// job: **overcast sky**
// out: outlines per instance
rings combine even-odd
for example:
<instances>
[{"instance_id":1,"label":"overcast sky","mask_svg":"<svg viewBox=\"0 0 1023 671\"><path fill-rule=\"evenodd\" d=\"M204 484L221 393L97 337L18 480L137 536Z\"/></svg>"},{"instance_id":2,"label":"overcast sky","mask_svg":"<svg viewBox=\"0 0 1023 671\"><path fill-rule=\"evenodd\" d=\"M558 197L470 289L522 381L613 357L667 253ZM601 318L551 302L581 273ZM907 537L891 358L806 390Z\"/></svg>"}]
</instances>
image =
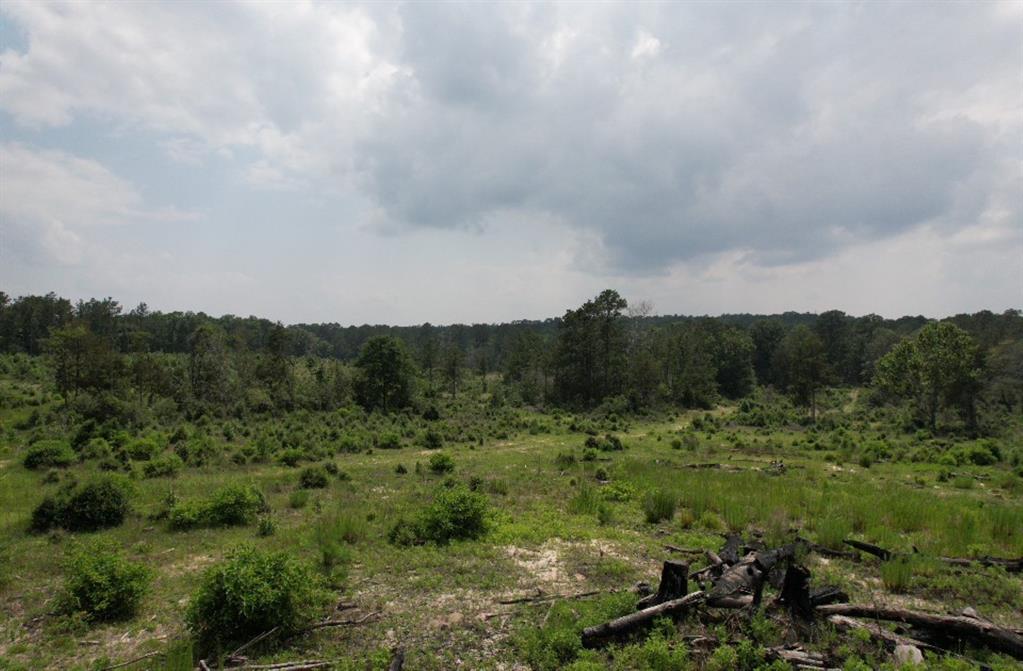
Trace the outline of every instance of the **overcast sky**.
<instances>
[{"instance_id":1,"label":"overcast sky","mask_svg":"<svg viewBox=\"0 0 1023 671\"><path fill-rule=\"evenodd\" d=\"M124 304L307 321L404 324L493 321L554 316L611 286L631 300L650 299L659 314L844 310L851 313L947 315L965 310L1023 308L1023 3L438 4L23 2L5 0L0 6L0 289L12 295L53 291L69 297L112 296Z\"/></svg>"}]
</instances>

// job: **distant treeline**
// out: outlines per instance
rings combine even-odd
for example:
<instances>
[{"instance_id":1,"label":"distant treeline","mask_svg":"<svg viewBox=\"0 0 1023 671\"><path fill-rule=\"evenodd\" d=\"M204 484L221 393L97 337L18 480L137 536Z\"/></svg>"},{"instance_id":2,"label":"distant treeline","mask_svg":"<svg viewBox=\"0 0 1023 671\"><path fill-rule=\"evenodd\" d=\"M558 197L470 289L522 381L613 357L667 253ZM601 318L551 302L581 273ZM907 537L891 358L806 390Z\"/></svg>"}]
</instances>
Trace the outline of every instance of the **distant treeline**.
<instances>
[{"instance_id":1,"label":"distant treeline","mask_svg":"<svg viewBox=\"0 0 1023 671\"><path fill-rule=\"evenodd\" d=\"M874 380L880 360L904 343L898 355L917 368L890 375L921 378L917 387L896 392L927 406L926 396L943 396L947 407L959 407L968 423L975 420L974 404L987 381L1017 375L1023 334L1021 311L963 313L942 321L949 329L920 340L918 352L913 337L933 321L918 315L889 320L873 314L855 318L835 309L819 314L788 312L776 315L729 314L716 317L650 316L647 305L631 306L610 289L559 318L494 324L398 327L380 325L342 326L337 323L283 325L263 318L152 311L143 303L127 311L112 298L73 302L52 294L11 298L0 291L0 353L52 354L63 361L73 355L101 361L113 356L127 370L143 361L149 369L164 367L174 374L135 370L137 388L150 378L179 381L150 384L149 395L162 393L176 400L250 397L252 385L261 386L260 398L293 407L297 360L306 359L309 377L331 387L311 394L326 403L340 402L346 382L322 380L345 378L335 362L356 363L369 341L385 336L401 343L415 376L428 390L458 392L460 381L468 374L502 373L506 387L524 402L591 408L608 398L621 398L635 408L663 403L706 408L721 398L743 398L760 385L774 386L814 412L817 390L828 385L864 385ZM936 373L926 371L927 347L955 348L966 377L938 393L929 385ZM200 391L209 370L216 370L218 393ZM942 365L948 369L950 353L942 349ZM183 355L160 364L162 355ZM109 380L98 386L112 389L118 385ZM77 377L63 387L78 388Z\"/></svg>"}]
</instances>

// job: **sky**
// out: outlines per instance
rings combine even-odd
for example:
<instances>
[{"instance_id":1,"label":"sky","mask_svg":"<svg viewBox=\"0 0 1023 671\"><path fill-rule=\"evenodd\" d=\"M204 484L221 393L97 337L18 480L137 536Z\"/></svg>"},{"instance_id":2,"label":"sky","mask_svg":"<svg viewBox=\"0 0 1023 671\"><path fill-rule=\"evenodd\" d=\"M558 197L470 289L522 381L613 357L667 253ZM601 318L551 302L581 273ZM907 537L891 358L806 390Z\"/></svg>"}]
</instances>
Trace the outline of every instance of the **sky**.
<instances>
[{"instance_id":1,"label":"sky","mask_svg":"<svg viewBox=\"0 0 1023 671\"><path fill-rule=\"evenodd\" d=\"M393 324L494 322L557 316L609 287L664 314L846 310L849 314L936 315L1023 307L1023 3L533 3L76 2L4 0L0 7L0 289L13 296L52 291L72 299L111 296L129 308L144 300L152 309L260 316L284 321Z\"/></svg>"}]
</instances>

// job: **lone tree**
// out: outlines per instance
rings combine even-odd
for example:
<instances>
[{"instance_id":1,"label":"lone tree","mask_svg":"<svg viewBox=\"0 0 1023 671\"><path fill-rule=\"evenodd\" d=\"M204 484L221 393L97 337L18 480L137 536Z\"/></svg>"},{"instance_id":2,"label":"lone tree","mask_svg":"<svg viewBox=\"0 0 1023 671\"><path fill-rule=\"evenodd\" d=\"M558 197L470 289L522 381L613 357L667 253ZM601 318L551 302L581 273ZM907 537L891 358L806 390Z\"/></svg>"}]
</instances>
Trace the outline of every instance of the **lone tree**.
<instances>
[{"instance_id":1,"label":"lone tree","mask_svg":"<svg viewBox=\"0 0 1023 671\"><path fill-rule=\"evenodd\" d=\"M355 391L357 402L368 410L378 409L387 412L395 409L410 406L412 399L414 369L412 361L403 342L392 336L376 336L366 341L356 362L357 374L355 382Z\"/></svg>"},{"instance_id":2,"label":"lone tree","mask_svg":"<svg viewBox=\"0 0 1023 671\"><path fill-rule=\"evenodd\" d=\"M984 367L981 353L972 337L960 328L948 321L925 325L914 338L901 341L878 362L873 383L877 388L895 398L913 401L921 418L925 420L932 430L936 429L937 416L944 407L956 407L970 428L976 427L976 400L981 388L981 377Z\"/></svg>"},{"instance_id":3,"label":"lone tree","mask_svg":"<svg viewBox=\"0 0 1023 671\"><path fill-rule=\"evenodd\" d=\"M781 385L791 396L796 403L810 409L812 421L816 422L817 412L817 393L832 379L832 370L828 363L825 346L817 334L807 327L802 325L796 327L783 338L775 352L775 367L781 379Z\"/></svg>"}]
</instances>

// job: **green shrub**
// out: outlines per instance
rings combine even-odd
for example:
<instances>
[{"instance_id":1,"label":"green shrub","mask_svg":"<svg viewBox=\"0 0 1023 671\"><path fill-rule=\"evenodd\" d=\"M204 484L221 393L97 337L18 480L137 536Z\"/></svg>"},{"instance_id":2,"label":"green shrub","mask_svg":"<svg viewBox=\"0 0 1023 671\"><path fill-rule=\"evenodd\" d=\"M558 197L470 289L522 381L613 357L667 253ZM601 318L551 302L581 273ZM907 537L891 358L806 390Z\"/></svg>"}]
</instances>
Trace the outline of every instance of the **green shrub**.
<instances>
[{"instance_id":1,"label":"green shrub","mask_svg":"<svg viewBox=\"0 0 1023 671\"><path fill-rule=\"evenodd\" d=\"M73 549L65 559L64 568L65 573L63 589L59 599L60 610L67 613L83 612L87 620L106 621L126 619L134 615L151 582L152 572L143 564L131 561L100 546Z\"/></svg>"},{"instance_id":2,"label":"green shrub","mask_svg":"<svg viewBox=\"0 0 1023 671\"><path fill-rule=\"evenodd\" d=\"M305 457L305 453L301 450L292 448L283 451L279 456L278 459L281 463L290 467L296 467Z\"/></svg>"},{"instance_id":3,"label":"green shrub","mask_svg":"<svg viewBox=\"0 0 1023 671\"><path fill-rule=\"evenodd\" d=\"M644 497L643 504L644 517L648 523L655 523L664 520L669 520L674 516L677 503L677 497L673 494L669 492L661 490L656 490L649 493Z\"/></svg>"},{"instance_id":4,"label":"green shrub","mask_svg":"<svg viewBox=\"0 0 1023 671\"><path fill-rule=\"evenodd\" d=\"M408 470L403 464L400 463L395 466L394 472L399 475L407 474Z\"/></svg>"},{"instance_id":5,"label":"green shrub","mask_svg":"<svg viewBox=\"0 0 1023 671\"><path fill-rule=\"evenodd\" d=\"M23 461L25 468L34 469L46 467L66 467L72 465L78 457L68 442L60 440L42 440L31 446L26 453Z\"/></svg>"},{"instance_id":6,"label":"green shrub","mask_svg":"<svg viewBox=\"0 0 1023 671\"><path fill-rule=\"evenodd\" d=\"M54 496L46 497L33 512L31 524L31 528L36 531L44 531L52 528L61 527L70 531L93 531L120 525L129 511L130 485L122 476L104 475L82 485L73 482L61 488Z\"/></svg>"},{"instance_id":7,"label":"green shrub","mask_svg":"<svg viewBox=\"0 0 1023 671\"><path fill-rule=\"evenodd\" d=\"M456 540L467 540L476 539L484 535L488 528L487 522L488 502L484 495L473 492L461 485L450 488L440 488L436 494L433 503L428 507L413 521L400 520L392 527L388 537L390 542L397 545L408 545L432 542L442 546Z\"/></svg>"},{"instance_id":8,"label":"green shrub","mask_svg":"<svg viewBox=\"0 0 1023 671\"><path fill-rule=\"evenodd\" d=\"M443 445L443 438L439 432L431 428L424 432L421 438L421 443L424 448L429 449L440 449Z\"/></svg>"},{"instance_id":9,"label":"green shrub","mask_svg":"<svg viewBox=\"0 0 1023 671\"><path fill-rule=\"evenodd\" d=\"M438 453L431 456L429 460L429 469L436 474L444 474L452 472L455 468L453 460L449 455L442 453Z\"/></svg>"},{"instance_id":10,"label":"green shrub","mask_svg":"<svg viewBox=\"0 0 1023 671\"><path fill-rule=\"evenodd\" d=\"M81 450L80 454L80 458L84 460L91 459L109 459L113 457L113 450L109 443L101 437L94 437L87 442Z\"/></svg>"},{"instance_id":11,"label":"green shrub","mask_svg":"<svg viewBox=\"0 0 1023 671\"><path fill-rule=\"evenodd\" d=\"M204 648L223 647L248 640L275 627L281 637L292 634L315 618L326 597L320 583L308 567L286 552L268 552L245 546L230 552L225 560L205 571L187 609L186 620L189 629Z\"/></svg>"},{"instance_id":12,"label":"green shrub","mask_svg":"<svg viewBox=\"0 0 1023 671\"><path fill-rule=\"evenodd\" d=\"M158 457L144 463L142 467L142 473L145 478L172 477L176 475L183 467L184 463L178 455L173 453L169 453Z\"/></svg>"},{"instance_id":13,"label":"green shrub","mask_svg":"<svg viewBox=\"0 0 1023 671\"><path fill-rule=\"evenodd\" d=\"M559 671L563 669L590 669L596 667L580 662L573 665L582 652L581 633L584 628L624 615L635 610L635 597L627 593L607 595L585 601L556 601L551 607L548 615L540 626L531 623L517 631L514 638L514 644L529 667L537 671ZM641 668L624 664L621 668ZM607 668L605 663L595 668Z\"/></svg>"},{"instance_id":14,"label":"green shrub","mask_svg":"<svg viewBox=\"0 0 1023 671\"><path fill-rule=\"evenodd\" d=\"M566 470L574 466L577 462L575 455L571 452L559 452L555 457L555 466L560 470Z\"/></svg>"},{"instance_id":15,"label":"green shrub","mask_svg":"<svg viewBox=\"0 0 1023 671\"><path fill-rule=\"evenodd\" d=\"M257 488L251 485L235 485L224 486L208 499L201 501L193 501L175 505L170 511L168 516L171 528L180 530L198 527L240 526L254 522L260 513L268 512L269 508L263 495Z\"/></svg>"},{"instance_id":16,"label":"green shrub","mask_svg":"<svg viewBox=\"0 0 1023 671\"><path fill-rule=\"evenodd\" d=\"M381 434L377 442L377 446L381 449L400 449L402 445L401 436L395 432L387 432L382 434Z\"/></svg>"},{"instance_id":17,"label":"green shrub","mask_svg":"<svg viewBox=\"0 0 1023 671\"><path fill-rule=\"evenodd\" d=\"M271 515L262 515L259 519L257 530L257 535L261 537L268 537L276 534L277 526L276 520Z\"/></svg>"},{"instance_id":18,"label":"green shrub","mask_svg":"<svg viewBox=\"0 0 1023 671\"><path fill-rule=\"evenodd\" d=\"M304 489L310 489L323 488L327 487L329 480L329 474L323 466L309 466L302 470L299 477L299 486Z\"/></svg>"},{"instance_id":19,"label":"green shrub","mask_svg":"<svg viewBox=\"0 0 1023 671\"><path fill-rule=\"evenodd\" d=\"M162 449L162 447L156 438L150 437L133 439L126 443L121 450L121 457L126 460L143 461L148 461L157 455Z\"/></svg>"}]
</instances>

